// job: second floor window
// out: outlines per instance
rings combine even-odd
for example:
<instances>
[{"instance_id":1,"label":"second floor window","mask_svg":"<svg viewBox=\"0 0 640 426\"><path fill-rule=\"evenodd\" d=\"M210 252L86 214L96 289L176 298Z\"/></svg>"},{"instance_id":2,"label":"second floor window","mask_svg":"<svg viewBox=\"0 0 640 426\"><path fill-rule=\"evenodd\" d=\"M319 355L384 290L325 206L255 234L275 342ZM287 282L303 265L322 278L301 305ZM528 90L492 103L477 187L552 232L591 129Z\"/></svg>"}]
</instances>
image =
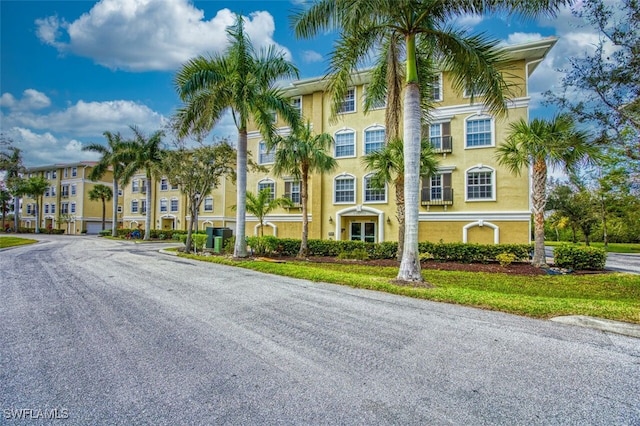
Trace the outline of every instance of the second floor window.
<instances>
[{"instance_id":1,"label":"second floor window","mask_svg":"<svg viewBox=\"0 0 640 426\"><path fill-rule=\"evenodd\" d=\"M69 185L63 185L61 188L61 196L64 197L68 197L69 195Z\"/></svg>"},{"instance_id":2,"label":"second floor window","mask_svg":"<svg viewBox=\"0 0 640 426\"><path fill-rule=\"evenodd\" d=\"M139 204L138 200L132 200L131 203L131 212L134 213L138 213L139 209Z\"/></svg>"},{"instance_id":3,"label":"second floor window","mask_svg":"<svg viewBox=\"0 0 640 426\"><path fill-rule=\"evenodd\" d=\"M466 147L473 147L492 146L492 126L490 118L481 118L479 119L470 119L466 121Z\"/></svg>"},{"instance_id":4,"label":"second floor window","mask_svg":"<svg viewBox=\"0 0 640 426\"><path fill-rule=\"evenodd\" d=\"M76 204L77 203L74 202L70 203L70 212L71 214L75 214L76 212Z\"/></svg>"},{"instance_id":5,"label":"second floor window","mask_svg":"<svg viewBox=\"0 0 640 426\"><path fill-rule=\"evenodd\" d=\"M298 113L301 117L302 113L302 98L303 97L299 96L291 99L291 104L294 109L297 110Z\"/></svg>"},{"instance_id":6,"label":"second floor window","mask_svg":"<svg viewBox=\"0 0 640 426\"><path fill-rule=\"evenodd\" d=\"M264 190L268 190L270 193L269 200L271 200L275 199L275 182L269 180L265 180L258 183L258 191L261 192Z\"/></svg>"},{"instance_id":7,"label":"second floor window","mask_svg":"<svg viewBox=\"0 0 640 426\"><path fill-rule=\"evenodd\" d=\"M480 168L475 168L468 171L466 180L467 188L467 200L491 200L495 199L494 188L493 170L485 167Z\"/></svg>"},{"instance_id":8,"label":"second floor window","mask_svg":"<svg viewBox=\"0 0 640 426\"><path fill-rule=\"evenodd\" d=\"M162 178L160 184L160 190L164 191L168 190L168 180L166 178Z\"/></svg>"},{"instance_id":9,"label":"second floor window","mask_svg":"<svg viewBox=\"0 0 640 426\"><path fill-rule=\"evenodd\" d=\"M50 210L51 214L55 214L56 212L56 204L54 203L53 202L50 206Z\"/></svg>"},{"instance_id":10,"label":"second floor window","mask_svg":"<svg viewBox=\"0 0 640 426\"><path fill-rule=\"evenodd\" d=\"M50 210L50 208L49 204L45 204L44 207L44 212L45 214L49 214Z\"/></svg>"},{"instance_id":11,"label":"second floor window","mask_svg":"<svg viewBox=\"0 0 640 426\"><path fill-rule=\"evenodd\" d=\"M374 128L365 131L364 136L365 139L364 144L364 153L367 154L377 151L383 148L384 144L385 136L385 128Z\"/></svg>"},{"instance_id":12,"label":"second floor window","mask_svg":"<svg viewBox=\"0 0 640 426\"><path fill-rule=\"evenodd\" d=\"M212 212L213 210L213 197L209 196L207 196L204 200L204 211L207 212Z\"/></svg>"},{"instance_id":13,"label":"second floor window","mask_svg":"<svg viewBox=\"0 0 640 426\"><path fill-rule=\"evenodd\" d=\"M431 99L435 101L442 101L443 99L442 80L442 74L440 73L436 76L435 76L430 86L431 92Z\"/></svg>"},{"instance_id":14,"label":"second floor window","mask_svg":"<svg viewBox=\"0 0 640 426\"><path fill-rule=\"evenodd\" d=\"M294 181L286 181L285 184L285 192L284 197L289 199L294 205L301 204L300 187L300 182Z\"/></svg>"},{"instance_id":15,"label":"second floor window","mask_svg":"<svg viewBox=\"0 0 640 426\"><path fill-rule=\"evenodd\" d=\"M266 164L273 163L274 161L274 153L272 150L268 150L267 146L265 142L260 142L259 145L259 164Z\"/></svg>"},{"instance_id":16,"label":"second floor window","mask_svg":"<svg viewBox=\"0 0 640 426\"><path fill-rule=\"evenodd\" d=\"M72 184L70 188L71 188L71 195L74 196L76 195L77 191L77 189L76 184Z\"/></svg>"},{"instance_id":17,"label":"second floor window","mask_svg":"<svg viewBox=\"0 0 640 426\"><path fill-rule=\"evenodd\" d=\"M386 202L386 188L379 188L373 185L371 176L366 176L364 179L364 202Z\"/></svg>"},{"instance_id":18,"label":"second floor window","mask_svg":"<svg viewBox=\"0 0 640 426\"><path fill-rule=\"evenodd\" d=\"M351 157L355 156L355 133L352 131L345 131L335 134L335 158L346 157Z\"/></svg>"},{"instance_id":19,"label":"second floor window","mask_svg":"<svg viewBox=\"0 0 640 426\"><path fill-rule=\"evenodd\" d=\"M342 177L335 178L335 182L334 201L336 203L351 203L355 202L355 178L351 176L346 176Z\"/></svg>"},{"instance_id":20,"label":"second floor window","mask_svg":"<svg viewBox=\"0 0 640 426\"><path fill-rule=\"evenodd\" d=\"M141 200L141 205L140 212L141 214L145 214L147 210L146 201L147 200Z\"/></svg>"},{"instance_id":21,"label":"second floor window","mask_svg":"<svg viewBox=\"0 0 640 426\"><path fill-rule=\"evenodd\" d=\"M167 199L161 199L160 202L160 212L164 213L168 211L167 209L168 209Z\"/></svg>"},{"instance_id":22,"label":"second floor window","mask_svg":"<svg viewBox=\"0 0 640 426\"><path fill-rule=\"evenodd\" d=\"M135 192L139 192L140 188L140 183L138 179L134 179L132 182L132 192L137 193Z\"/></svg>"}]
</instances>

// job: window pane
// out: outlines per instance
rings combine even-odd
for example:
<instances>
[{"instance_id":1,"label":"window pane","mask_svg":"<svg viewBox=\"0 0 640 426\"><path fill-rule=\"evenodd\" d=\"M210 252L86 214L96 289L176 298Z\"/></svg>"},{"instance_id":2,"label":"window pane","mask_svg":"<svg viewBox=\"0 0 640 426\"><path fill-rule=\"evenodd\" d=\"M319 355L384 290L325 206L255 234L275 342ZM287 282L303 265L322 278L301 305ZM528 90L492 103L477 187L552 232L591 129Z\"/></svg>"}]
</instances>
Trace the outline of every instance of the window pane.
<instances>
[{"instance_id":1,"label":"window pane","mask_svg":"<svg viewBox=\"0 0 640 426\"><path fill-rule=\"evenodd\" d=\"M355 178L340 178L335 180L335 202L355 202Z\"/></svg>"},{"instance_id":2,"label":"window pane","mask_svg":"<svg viewBox=\"0 0 640 426\"><path fill-rule=\"evenodd\" d=\"M365 180L365 201L367 202L382 201L386 201L386 188L376 188L371 185L371 178L367 177Z\"/></svg>"},{"instance_id":3,"label":"window pane","mask_svg":"<svg viewBox=\"0 0 640 426\"><path fill-rule=\"evenodd\" d=\"M467 180L467 199L490 199L493 197L492 190L492 171L483 171L481 172L476 172L468 173Z\"/></svg>"},{"instance_id":4,"label":"window pane","mask_svg":"<svg viewBox=\"0 0 640 426\"><path fill-rule=\"evenodd\" d=\"M273 163L274 161L274 152L268 150L265 142L260 142L259 147L259 164Z\"/></svg>"},{"instance_id":5,"label":"window pane","mask_svg":"<svg viewBox=\"0 0 640 426\"><path fill-rule=\"evenodd\" d=\"M258 185L258 191L261 192L265 189L267 189L270 191L270 195L269 200L271 200L275 199L275 183L273 182L260 182Z\"/></svg>"},{"instance_id":6,"label":"window pane","mask_svg":"<svg viewBox=\"0 0 640 426\"><path fill-rule=\"evenodd\" d=\"M338 113L354 112L355 110L355 88L354 90L353 88L348 90L344 100L343 101L338 111Z\"/></svg>"},{"instance_id":7,"label":"window pane","mask_svg":"<svg viewBox=\"0 0 640 426\"><path fill-rule=\"evenodd\" d=\"M480 146L487 146L491 145L491 119L481 119L479 120L468 120L466 125L467 141L467 147Z\"/></svg>"},{"instance_id":8,"label":"window pane","mask_svg":"<svg viewBox=\"0 0 640 426\"><path fill-rule=\"evenodd\" d=\"M340 157L355 156L355 140L353 132L345 132L343 133L336 134L335 141L335 157Z\"/></svg>"},{"instance_id":9,"label":"window pane","mask_svg":"<svg viewBox=\"0 0 640 426\"><path fill-rule=\"evenodd\" d=\"M379 150L384 146L385 133L385 129L376 129L374 130L369 130L365 132L365 155Z\"/></svg>"}]
</instances>

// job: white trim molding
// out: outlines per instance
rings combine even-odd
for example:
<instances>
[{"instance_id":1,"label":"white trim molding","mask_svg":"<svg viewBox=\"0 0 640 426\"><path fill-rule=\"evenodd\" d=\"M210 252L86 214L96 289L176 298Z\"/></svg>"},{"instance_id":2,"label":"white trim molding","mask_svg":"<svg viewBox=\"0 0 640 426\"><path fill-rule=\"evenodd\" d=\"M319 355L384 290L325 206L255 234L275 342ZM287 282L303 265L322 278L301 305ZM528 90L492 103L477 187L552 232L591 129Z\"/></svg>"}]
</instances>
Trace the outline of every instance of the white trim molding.
<instances>
[{"instance_id":1,"label":"white trim molding","mask_svg":"<svg viewBox=\"0 0 640 426\"><path fill-rule=\"evenodd\" d=\"M336 240L341 240L341 220L343 216L377 216L377 223L378 227L377 232L377 242L381 242L385 241L384 237L385 213L382 211L369 206L357 205L356 206L348 207L344 209L340 210L335 213L335 229L334 234Z\"/></svg>"},{"instance_id":2,"label":"white trim molding","mask_svg":"<svg viewBox=\"0 0 640 426\"><path fill-rule=\"evenodd\" d=\"M499 227L493 223L485 221L481 219L481 220L476 221L468 224L463 227L463 231L462 240L463 244L468 242L468 230L475 227L482 227L486 226L493 229L494 237L494 244L499 244Z\"/></svg>"}]
</instances>

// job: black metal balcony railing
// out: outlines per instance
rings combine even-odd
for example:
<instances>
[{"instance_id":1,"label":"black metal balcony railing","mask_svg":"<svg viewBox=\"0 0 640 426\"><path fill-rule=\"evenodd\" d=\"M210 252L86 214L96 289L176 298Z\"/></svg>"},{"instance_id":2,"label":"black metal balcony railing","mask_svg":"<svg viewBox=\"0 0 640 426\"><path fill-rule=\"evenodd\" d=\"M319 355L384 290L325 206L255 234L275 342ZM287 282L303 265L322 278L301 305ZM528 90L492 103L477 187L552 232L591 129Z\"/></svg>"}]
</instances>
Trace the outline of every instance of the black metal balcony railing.
<instances>
[{"instance_id":1,"label":"black metal balcony railing","mask_svg":"<svg viewBox=\"0 0 640 426\"><path fill-rule=\"evenodd\" d=\"M437 137L431 137L430 139L432 147L435 153L452 153L452 136L439 136Z\"/></svg>"},{"instance_id":2,"label":"black metal balcony railing","mask_svg":"<svg viewBox=\"0 0 640 426\"><path fill-rule=\"evenodd\" d=\"M425 206L442 205L453 205L453 188L430 188L432 189L426 188L421 190L421 205Z\"/></svg>"}]
</instances>

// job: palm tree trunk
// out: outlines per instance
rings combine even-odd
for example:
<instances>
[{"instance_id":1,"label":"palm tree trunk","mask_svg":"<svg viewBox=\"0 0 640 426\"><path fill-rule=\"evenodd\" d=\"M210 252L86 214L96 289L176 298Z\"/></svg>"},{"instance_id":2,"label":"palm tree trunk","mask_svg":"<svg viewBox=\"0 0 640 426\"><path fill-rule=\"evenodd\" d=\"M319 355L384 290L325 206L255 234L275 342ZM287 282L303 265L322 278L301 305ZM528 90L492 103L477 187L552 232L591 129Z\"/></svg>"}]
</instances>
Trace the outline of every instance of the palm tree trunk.
<instances>
[{"instance_id":1,"label":"palm tree trunk","mask_svg":"<svg viewBox=\"0 0 640 426\"><path fill-rule=\"evenodd\" d=\"M194 198L190 196L190 207L189 205L190 219L189 224L187 232L187 237L185 243L185 252L190 253L192 249L192 238L194 226L195 222L196 222L197 210L194 206Z\"/></svg>"},{"instance_id":2,"label":"palm tree trunk","mask_svg":"<svg viewBox=\"0 0 640 426\"><path fill-rule=\"evenodd\" d=\"M300 195L302 204L302 235L300 249L297 257L302 258L306 258L308 255L308 214L307 205L308 177L308 171L303 167L301 179L301 191Z\"/></svg>"},{"instance_id":3,"label":"palm tree trunk","mask_svg":"<svg viewBox=\"0 0 640 426\"><path fill-rule=\"evenodd\" d=\"M151 207L151 187L152 189L151 180L151 173L147 171L146 187L147 191L146 196L146 206L145 227L145 231L144 240L150 240L151 230L151 212L152 214Z\"/></svg>"},{"instance_id":4,"label":"palm tree trunk","mask_svg":"<svg viewBox=\"0 0 640 426\"><path fill-rule=\"evenodd\" d=\"M35 227L35 233L38 234L39 232L39 204L37 199L36 197L35 210L35 216L36 220Z\"/></svg>"},{"instance_id":5,"label":"palm tree trunk","mask_svg":"<svg viewBox=\"0 0 640 426\"><path fill-rule=\"evenodd\" d=\"M247 173L247 134L246 127L243 127L238 134L237 157L237 178L236 225L234 252L234 257L239 258L247 257L246 240L245 242L246 232L246 195Z\"/></svg>"},{"instance_id":6,"label":"palm tree trunk","mask_svg":"<svg viewBox=\"0 0 640 426\"><path fill-rule=\"evenodd\" d=\"M102 231L104 231L106 226L106 201L104 197L102 197Z\"/></svg>"},{"instance_id":7,"label":"palm tree trunk","mask_svg":"<svg viewBox=\"0 0 640 426\"><path fill-rule=\"evenodd\" d=\"M118 210L119 196L118 192L119 190L118 183L118 179L113 179L113 197L112 220L112 237L117 237L117 227L118 221L117 216Z\"/></svg>"},{"instance_id":8,"label":"palm tree trunk","mask_svg":"<svg viewBox=\"0 0 640 426\"><path fill-rule=\"evenodd\" d=\"M18 233L19 227L19 212L20 198L17 194L15 197L14 195L14 232Z\"/></svg>"},{"instance_id":9,"label":"palm tree trunk","mask_svg":"<svg viewBox=\"0 0 640 426\"><path fill-rule=\"evenodd\" d=\"M399 173L395 181L396 199L396 216L398 224L398 231L397 260L401 261L403 256L405 235L405 212L404 189L404 175Z\"/></svg>"},{"instance_id":10,"label":"palm tree trunk","mask_svg":"<svg viewBox=\"0 0 640 426\"><path fill-rule=\"evenodd\" d=\"M534 252L532 261L532 265L538 267L547 267L544 244L544 211L546 203L546 191L547 169L546 163L544 159L539 159L534 162L532 177L533 182L532 199L532 205L534 216Z\"/></svg>"},{"instance_id":11,"label":"palm tree trunk","mask_svg":"<svg viewBox=\"0 0 640 426\"><path fill-rule=\"evenodd\" d=\"M409 79L405 90L404 113L404 160L405 186L404 190L405 204L405 238L403 248L403 254L397 279L405 281L422 282L418 248L420 169L420 136L421 116L419 87L417 83L417 77L414 82ZM410 57L410 43L407 42L407 56ZM411 75L408 65L408 76Z\"/></svg>"}]
</instances>

